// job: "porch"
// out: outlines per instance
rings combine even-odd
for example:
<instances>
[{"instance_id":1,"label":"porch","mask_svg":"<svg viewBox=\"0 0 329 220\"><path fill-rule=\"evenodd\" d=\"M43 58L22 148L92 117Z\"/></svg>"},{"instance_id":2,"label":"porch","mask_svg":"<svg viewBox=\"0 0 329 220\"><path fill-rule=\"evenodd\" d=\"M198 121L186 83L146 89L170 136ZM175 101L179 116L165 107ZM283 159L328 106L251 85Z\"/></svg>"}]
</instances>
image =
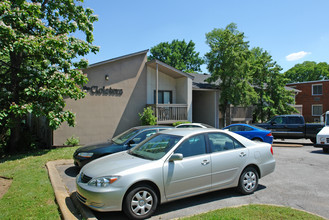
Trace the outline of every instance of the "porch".
<instances>
[{"instance_id":1,"label":"porch","mask_svg":"<svg viewBox=\"0 0 329 220\"><path fill-rule=\"evenodd\" d=\"M171 124L180 121L188 121L188 105L186 104L148 104L146 107L151 106L155 116L157 117L157 124Z\"/></svg>"}]
</instances>

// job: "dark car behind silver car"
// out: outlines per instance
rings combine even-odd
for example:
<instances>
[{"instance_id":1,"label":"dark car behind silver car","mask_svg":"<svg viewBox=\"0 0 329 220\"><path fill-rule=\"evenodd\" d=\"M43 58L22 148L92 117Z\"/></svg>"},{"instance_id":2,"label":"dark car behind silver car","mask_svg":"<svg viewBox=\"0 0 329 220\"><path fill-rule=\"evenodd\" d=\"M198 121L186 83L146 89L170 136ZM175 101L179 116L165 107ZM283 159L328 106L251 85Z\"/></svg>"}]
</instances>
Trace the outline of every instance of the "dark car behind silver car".
<instances>
[{"instance_id":1,"label":"dark car behind silver car","mask_svg":"<svg viewBox=\"0 0 329 220\"><path fill-rule=\"evenodd\" d=\"M135 146L147 138L160 131L167 129L174 128L169 126L137 126L139 127L134 127L126 131L106 142L102 143L92 144L78 148L73 154L74 164L79 167L83 167L83 166L91 161L101 157L107 155L118 152L127 150Z\"/></svg>"}]
</instances>

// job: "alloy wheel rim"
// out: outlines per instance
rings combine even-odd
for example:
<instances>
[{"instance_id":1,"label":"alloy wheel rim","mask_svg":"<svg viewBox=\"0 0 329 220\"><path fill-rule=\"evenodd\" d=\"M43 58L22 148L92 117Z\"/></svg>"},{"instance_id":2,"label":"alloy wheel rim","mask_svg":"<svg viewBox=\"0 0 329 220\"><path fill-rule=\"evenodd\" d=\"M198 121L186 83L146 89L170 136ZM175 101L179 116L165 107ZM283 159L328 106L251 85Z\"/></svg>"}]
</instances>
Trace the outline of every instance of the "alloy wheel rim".
<instances>
[{"instance_id":1,"label":"alloy wheel rim","mask_svg":"<svg viewBox=\"0 0 329 220\"><path fill-rule=\"evenodd\" d=\"M141 216L139 215L144 215L148 213L151 209L153 205L153 198L151 194L147 191L143 190L142 191L138 191L133 197L131 203L131 209L133 212L135 214Z\"/></svg>"},{"instance_id":2,"label":"alloy wheel rim","mask_svg":"<svg viewBox=\"0 0 329 220\"><path fill-rule=\"evenodd\" d=\"M255 173L250 171L248 172L244 175L243 183L244 187L247 191L250 191L255 188L257 182L257 178Z\"/></svg>"}]
</instances>

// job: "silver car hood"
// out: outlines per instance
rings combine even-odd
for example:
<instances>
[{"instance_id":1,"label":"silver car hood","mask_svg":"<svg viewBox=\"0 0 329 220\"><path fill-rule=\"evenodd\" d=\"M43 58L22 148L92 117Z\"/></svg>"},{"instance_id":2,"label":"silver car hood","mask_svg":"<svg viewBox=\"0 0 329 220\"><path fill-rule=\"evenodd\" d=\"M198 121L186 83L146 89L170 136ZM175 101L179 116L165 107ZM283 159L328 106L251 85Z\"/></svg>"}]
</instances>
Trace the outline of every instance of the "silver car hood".
<instances>
[{"instance_id":1,"label":"silver car hood","mask_svg":"<svg viewBox=\"0 0 329 220\"><path fill-rule=\"evenodd\" d=\"M81 171L82 172L86 175L92 177L98 177L110 175L116 175L123 171L127 171L128 169L132 169L144 164L152 163L152 161L136 157L131 155L126 152L128 151L123 151L125 152L121 152L106 156L100 158L93 161L92 161L84 166Z\"/></svg>"}]
</instances>

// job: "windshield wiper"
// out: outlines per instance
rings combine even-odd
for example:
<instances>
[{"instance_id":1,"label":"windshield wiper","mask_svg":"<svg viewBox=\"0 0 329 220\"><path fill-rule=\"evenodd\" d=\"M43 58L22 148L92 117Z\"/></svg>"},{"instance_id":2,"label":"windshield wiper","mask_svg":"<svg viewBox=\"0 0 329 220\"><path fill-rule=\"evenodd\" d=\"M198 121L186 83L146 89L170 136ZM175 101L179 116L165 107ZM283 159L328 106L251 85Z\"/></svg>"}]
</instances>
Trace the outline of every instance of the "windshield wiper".
<instances>
[{"instance_id":1,"label":"windshield wiper","mask_svg":"<svg viewBox=\"0 0 329 220\"><path fill-rule=\"evenodd\" d=\"M134 153L133 151L129 150L128 152L129 154L143 159L147 159L150 160L150 158L144 156L139 154Z\"/></svg>"}]
</instances>

